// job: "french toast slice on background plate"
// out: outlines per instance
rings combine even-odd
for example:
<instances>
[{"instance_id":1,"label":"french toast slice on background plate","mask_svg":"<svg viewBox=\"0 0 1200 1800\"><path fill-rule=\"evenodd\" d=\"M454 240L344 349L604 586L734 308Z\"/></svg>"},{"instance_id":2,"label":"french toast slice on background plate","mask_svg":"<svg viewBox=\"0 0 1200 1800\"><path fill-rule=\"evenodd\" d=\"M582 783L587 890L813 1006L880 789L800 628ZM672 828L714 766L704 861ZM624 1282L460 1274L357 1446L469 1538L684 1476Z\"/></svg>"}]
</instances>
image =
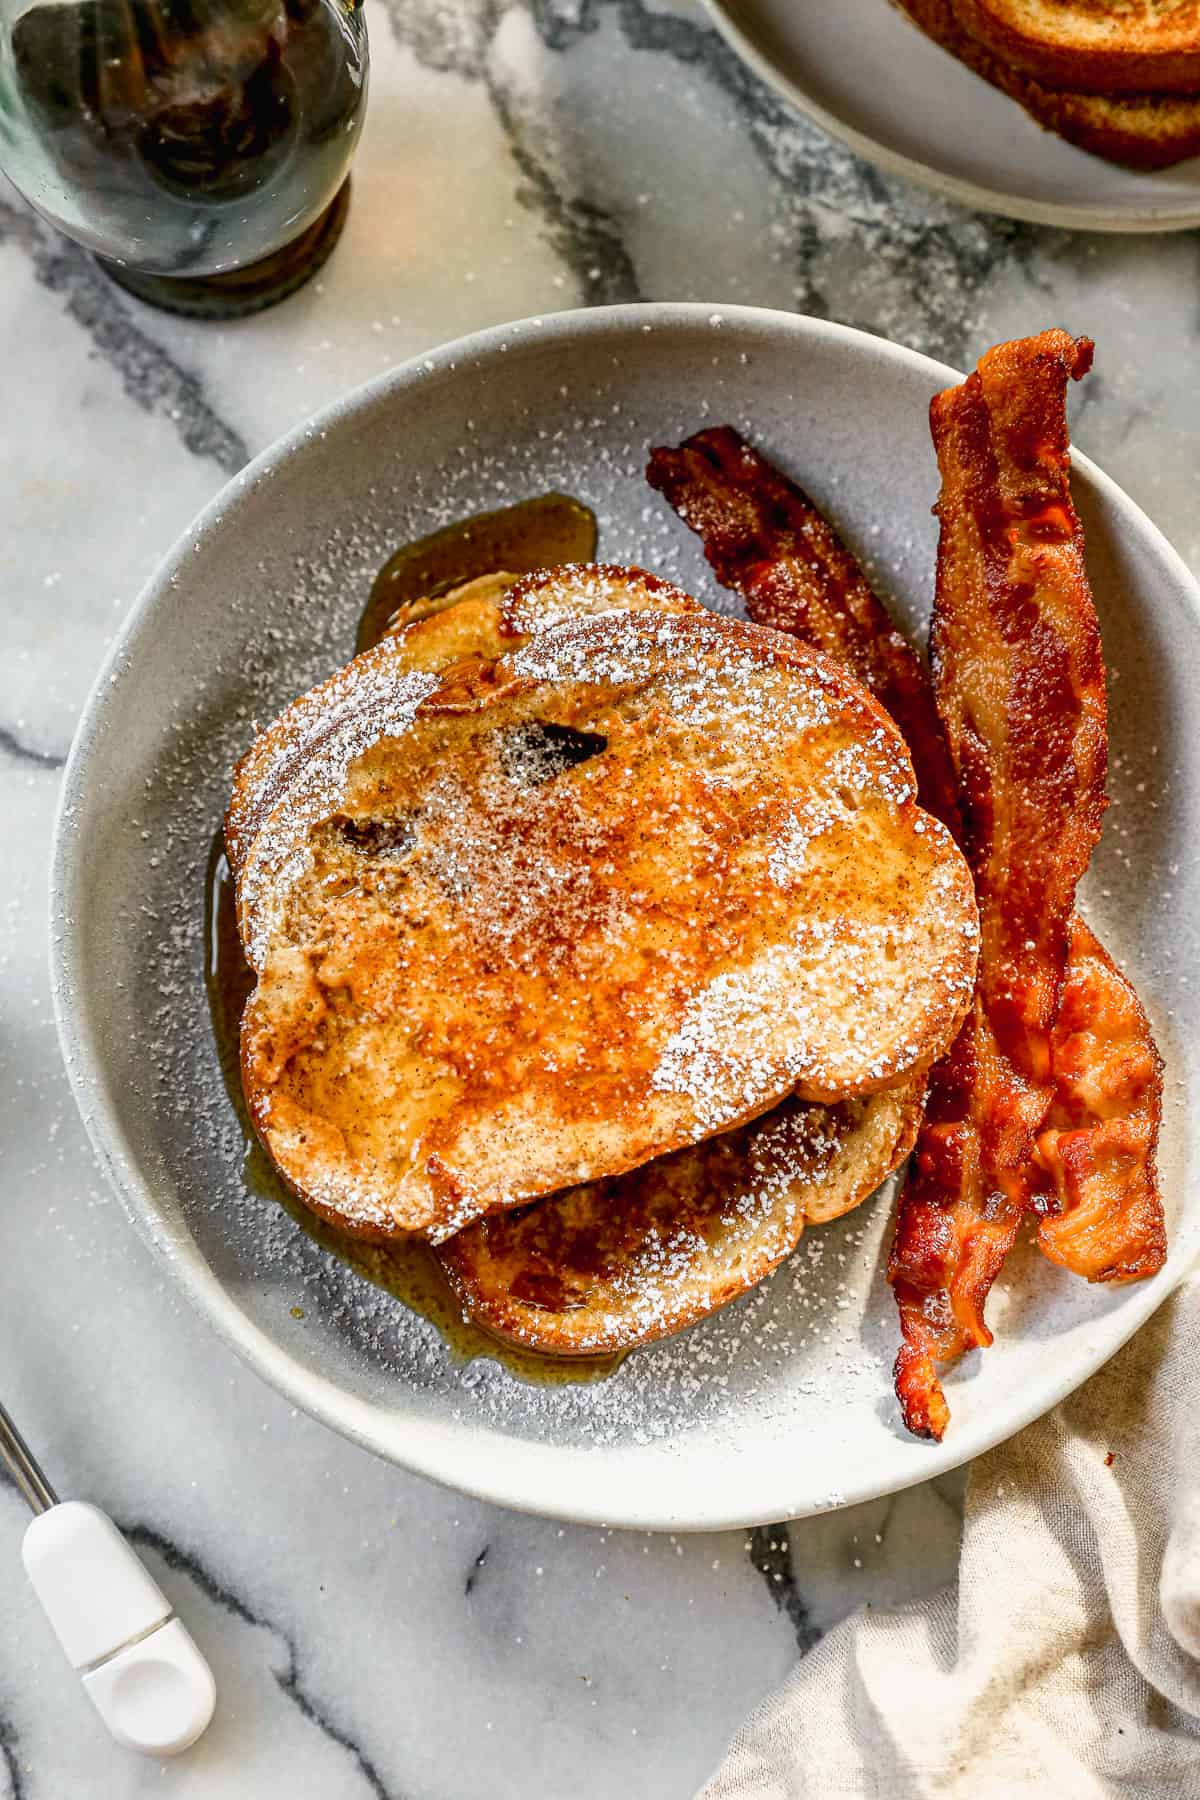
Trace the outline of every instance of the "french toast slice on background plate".
<instances>
[{"instance_id":1,"label":"french toast slice on background plate","mask_svg":"<svg viewBox=\"0 0 1200 1800\"><path fill-rule=\"evenodd\" d=\"M963 25L995 54L1025 74L1050 87L1103 94L1195 93L1200 87L1200 4L1193 0L1099 0L953 0Z\"/></svg>"},{"instance_id":2,"label":"french toast slice on background plate","mask_svg":"<svg viewBox=\"0 0 1200 1800\"><path fill-rule=\"evenodd\" d=\"M462 666L437 695L395 698L415 672L394 667L390 693L372 693L349 756L336 730L317 739L292 786L310 784L314 760L332 780L321 823L304 814L289 840L286 795L256 832L240 875L247 948L260 979L244 1025L245 1083L263 1140L303 1199L347 1228L381 1237L412 1228L440 1240L483 1211L613 1173L746 1121L798 1086L813 1099L881 1089L928 1064L957 1021L974 959L974 908L964 870L946 835L913 805L911 769L892 723L843 672L767 633L712 617L612 615L554 628L493 666ZM244 893L264 841L277 871L270 919ZM335 704L345 712L345 677L334 677Z\"/></svg>"},{"instance_id":3,"label":"french toast slice on background plate","mask_svg":"<svg viewBox=\"0 0 1200 1800\"><path fill-rule=\"evenodd\" d=\"M1188 93L1142 93L1092 94L1042 83L994 52L967 28L953 0L892 0L931 39L974 72L1024 108L1039 124L1085 151L1130 168L1149 171L1168 167L1200 153L1200 95Z\"/></svg>"}]
</instances>

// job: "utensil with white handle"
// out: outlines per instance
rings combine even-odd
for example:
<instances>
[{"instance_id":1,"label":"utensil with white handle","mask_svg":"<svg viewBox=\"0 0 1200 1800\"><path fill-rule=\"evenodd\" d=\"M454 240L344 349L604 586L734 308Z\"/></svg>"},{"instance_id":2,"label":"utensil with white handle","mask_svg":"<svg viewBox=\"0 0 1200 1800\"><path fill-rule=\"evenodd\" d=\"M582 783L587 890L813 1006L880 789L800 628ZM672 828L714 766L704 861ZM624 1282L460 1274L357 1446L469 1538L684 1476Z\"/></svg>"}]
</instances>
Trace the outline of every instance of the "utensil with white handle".
<instances>
[{"instance_id":1,"label":"utensil with white handle","mask_svg":"<svg viewBox=\"0 0 1200 1800\"><path fill-rule=\"evenodd\" d=\"M211 1670L164 1594L109 1516L83 1501L60 1501L4 1408L0 1405L0 1455L35 1516L25 1532L22 1549L24 1565L53 1630L99 1714L117 1743L150 1756L163 1757L181 1753L200 1737L212 1717L217 1692Z\"/></svg>"}]
</instances>

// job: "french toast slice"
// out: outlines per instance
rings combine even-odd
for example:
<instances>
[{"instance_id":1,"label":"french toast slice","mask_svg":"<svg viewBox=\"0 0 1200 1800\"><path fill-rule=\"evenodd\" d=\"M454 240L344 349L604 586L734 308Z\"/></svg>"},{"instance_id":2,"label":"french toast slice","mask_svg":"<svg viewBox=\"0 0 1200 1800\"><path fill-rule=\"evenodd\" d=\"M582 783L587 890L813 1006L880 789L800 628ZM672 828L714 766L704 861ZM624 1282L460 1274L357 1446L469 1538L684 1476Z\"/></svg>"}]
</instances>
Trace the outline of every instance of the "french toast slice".
<instances>
[{"instance_id":1,"label":"french toast slice","mask_svg":"<svg viewBox=\"0 0 1200 1800\"><path fill-rule=\"evenodd\" d=\"M962 23L990 52L1047 87L1106 95L1195 92L1200 88L1200 0L1062 0L953 0Z\"/></svg>"},{"instance_id":2,"label":"french toast slice","mask_svg":"<svg viewBox=\"0 0 1200 1800\"><path fill-rule=\"evenodd\" d=\"M623 1351L681 1330L757 1285L794 1250L806 1226L838 1218L868 1198L911 1150L919 1126L926 1084L924 1076L911 1076L893 1089L824 1107L790 1098L749 1124L643 1165L621 1176L580 1186L530 1205L481 1218L437 1248L438 1260L470 1319L504 1340L559 1357Z\"/></svg>"},{"instance_id":3,"label":"french toast slice","mask_svg":"<svg viewBox=\"0 0 1200 1800\"><path fill-rule=\"evenodd\" d=\"M443 683L368 652L369 677L391 676L350 729L317 734L288 796L260 824L239 876L247 953L259 979L243 1020L243 1080L257 1128L282 1172L312 1208L367 1236L417 1230L438 1242L483 1212L624 1170L757 1116L794 1087L807 1098L834 1099L885 1087L928 1065L950 1039L969 993L976 954L974 902L967 870L945 831L914 805L911 766L894 725L850 676L773 634L710 615L613 614L554 626L496 663L460 662ZM275 880L247 907L246 883L266 860Z\"/></svg>"},{"instance_id":4,"label":"french toast slice","mask_svg":"<svg viewBox=\"0 0 1200 1800\"><path fill-rule=\"evenodd\" d=\"M966 29L951 0L893 0L932 41L1021 106L1042 126L1083 150L1126 167L1146 171L1164 168L1200 154L1200 95L1164 93L1101 95L1076 92L1040 83L994 53Z\"/></svg>"}]
</instances>

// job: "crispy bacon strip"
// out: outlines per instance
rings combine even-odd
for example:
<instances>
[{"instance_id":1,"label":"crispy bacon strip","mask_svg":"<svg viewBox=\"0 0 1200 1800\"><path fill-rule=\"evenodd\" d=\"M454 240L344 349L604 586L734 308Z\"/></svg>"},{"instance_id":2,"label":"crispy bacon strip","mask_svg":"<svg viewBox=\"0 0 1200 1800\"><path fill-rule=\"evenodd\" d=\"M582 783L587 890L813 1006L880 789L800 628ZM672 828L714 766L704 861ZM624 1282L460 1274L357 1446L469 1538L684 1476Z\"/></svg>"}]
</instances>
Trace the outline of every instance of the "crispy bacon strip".
<instances>
[{"instance_id":1,"label":"crispy bacon strip","mask_svg":"<svg viewBox=\"0 0 1200 1800\"><path fill-rule=\"evenodd\" d=\"M1093 1282L1121 1282L1149 1277L1162 1268L1167 1250L1164 1217L1157 1183L1155 1158L1161 1115L1162 1065L1147 1018L1134 990L1078 915L1072 921L1068 970L1051 1048L1055 1097L1036 1142L1035 1159L1048 1180L1033 1204L1041 1214L1037 1242L1048 1258Z\"/></svg>"},{"instance_id":2,"label":"crispy bacon strip","mask_svg":"<svg viewBox=\"0 0 1200 1800\"><path fill-rule=\"evenodd\" d=\"M679 448L653 451L647 477L700 536L719 580L744 595L751 618L795 634L848 661L896 717L910 743L923 803L960 832L953 778L924 669L892 624L851 553L805 496L727 426L699 432ZM1039 1240L1047 1255L1091 1279L1119 1280L1148 1275L1162 1265L1165 1242L1154 1164L1161 1097L1161 1067L1145 1015L1129 985L1081 921L1071 919L1068 976L1049 1044L1049 1088L1052 1106L1019 1189L1043 1214ZM909 1425L940 1437L948 1416L933 1364L976 1342L991 1341L981 1318L983 1302L1016 1228L951 1217L927 1204L909 1209L901 1226L908 1277L901 1300L908 1330L896 1375ZM935 1162L941 1153L943 1181L956 1179L949 1161L972 1148L971 1133L953 1129L969 1116L975 1082L989 1081L997 1112L989 1136L1002 1155L1006 1138L1028 1147L1038 1084L1013 1083L1005 1095L1001 1052L971 1017L952 1061L940 1073L924 1149ZM960 1301L974 1329L965 1337L947 1285L958 1268ZM1062 404L1065 373L1058 375L1062 492L1067 450ZM1046 339L1011 350L1047 351ZM1006 1132L1000 1115L1004 1098L1012 1109ZM1065 334L1047 334L1057 354ZM980 1291L971 1316L971 1286Z\"/></svg>"},{"instance_id":3,"label":"crispy bacon strip","mask_svg":"<svg viewBox=\"0 0 1200 1800\"><path fill-rule=\"evenodd\" d=\"M939 712L959 781L966 851L975 875L981 918L981 960L974 1003L954 1048L934 1076L913 1175L902 1199L889 1273L899 1304L903 1340L896 1366L897 1393L910 1430L940 1439L949 1417L935 1365L991 1341L983 1306L1036 1190L1035 1140L1054 1098L1054 1031L1066 976L1075 888L1100 833L1106 766L1106 702L1099 631L1083 561L1082 532L1070 498L1065 389L1091 366L1091 344L1056 330L990 351L967 382L934 398L930 421L942 477L937 587L931 637Z\"/></svg>"}]
</instances>

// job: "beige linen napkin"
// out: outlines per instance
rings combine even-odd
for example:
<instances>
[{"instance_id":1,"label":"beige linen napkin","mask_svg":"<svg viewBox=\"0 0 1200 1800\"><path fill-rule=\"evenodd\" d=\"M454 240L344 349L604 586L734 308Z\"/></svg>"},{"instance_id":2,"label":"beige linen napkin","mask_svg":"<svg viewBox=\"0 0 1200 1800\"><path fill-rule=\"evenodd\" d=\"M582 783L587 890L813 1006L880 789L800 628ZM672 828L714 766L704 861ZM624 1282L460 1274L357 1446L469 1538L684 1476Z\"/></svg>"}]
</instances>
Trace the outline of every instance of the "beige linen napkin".
<instances>
[{"instance_id":1,"label":"beige linen napkin","mask_svg":"<svg viewBox=\"0 0 1200 1800\"><path fill-rule=\"evenodd\" d=\"M848 1795L857 1800L1017 1800L1036 1795L1061 1800L1200 1798L1200 1405L1200 1275L1195 1275L1097 1376L1051 1414L971 1466L958 1586L900 1610L854 1614L806 1654L785 1686L743 1726L700 1800L791 1800Z\"/></svg>"}]
</instances>

